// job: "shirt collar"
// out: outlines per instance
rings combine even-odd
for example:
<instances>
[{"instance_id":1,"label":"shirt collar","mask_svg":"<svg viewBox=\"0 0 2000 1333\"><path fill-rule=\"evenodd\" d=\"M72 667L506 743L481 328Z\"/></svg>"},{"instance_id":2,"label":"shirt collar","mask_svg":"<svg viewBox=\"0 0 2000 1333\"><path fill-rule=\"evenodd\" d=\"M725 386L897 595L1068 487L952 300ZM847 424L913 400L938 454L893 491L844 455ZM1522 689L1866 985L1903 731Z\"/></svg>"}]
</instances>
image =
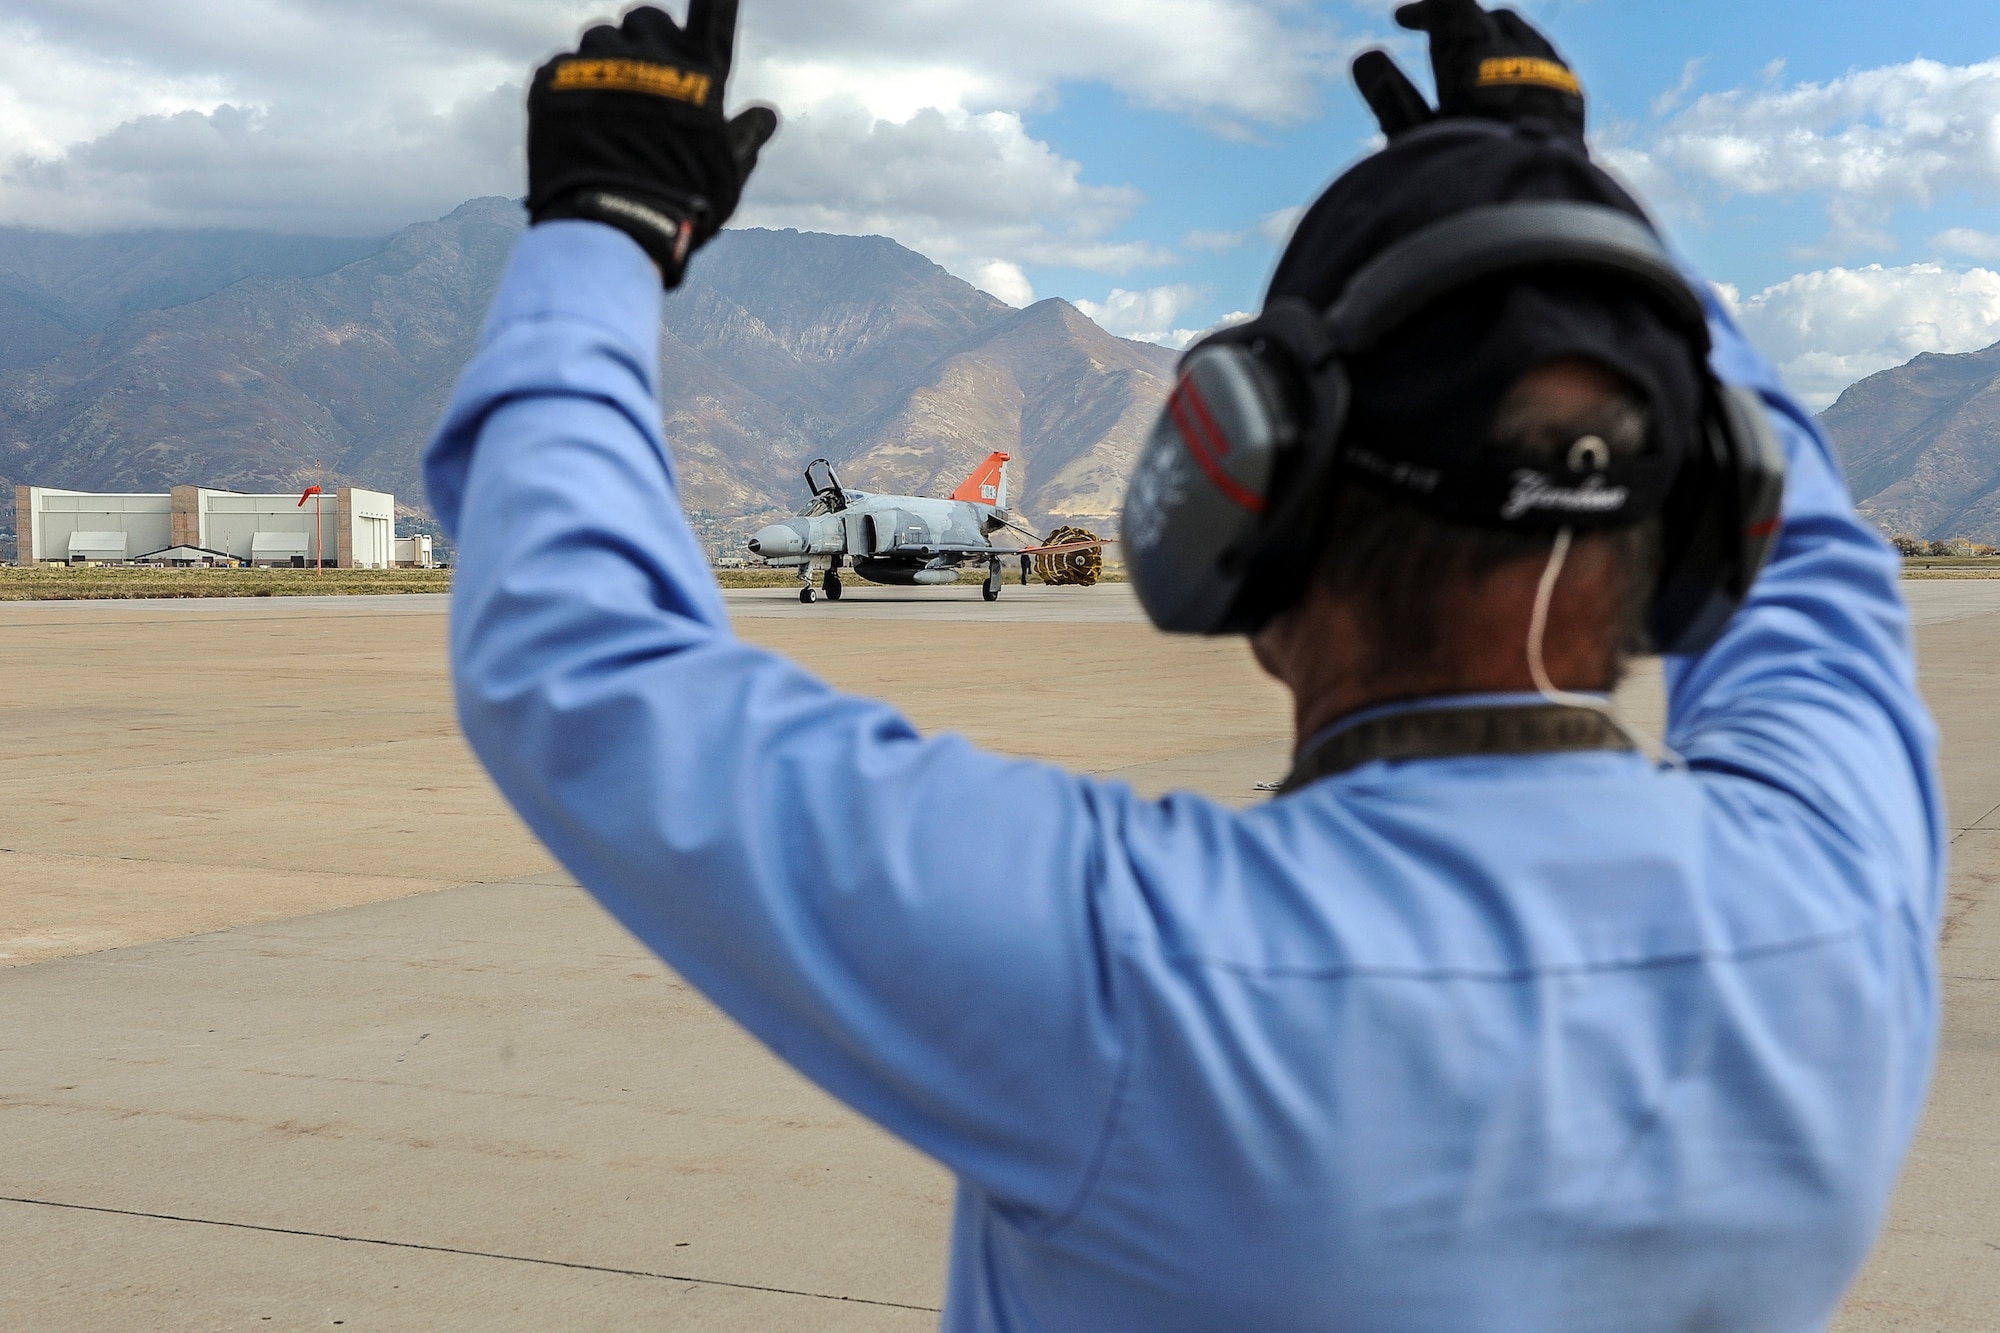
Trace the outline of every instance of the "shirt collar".
<instances>
[{"instance_id":1,"label":"shirt collar","mask_svg":"<svg viewBox=\"0 0 2000 1333\"><path fill-rule=\"evenodd\" d=\"M1540 706L1550 702L1543 695L1533 691L1456 694L1398 701L1377 705L1347 714L1313 734L1297 750L1298 755L1306 755L1332 737L1353 727L1385 717L1401 714L1453 709ZM1598 692L1576 692L1590 698L1608 700L1609 696Z\"/></svg>"}]
</instances>

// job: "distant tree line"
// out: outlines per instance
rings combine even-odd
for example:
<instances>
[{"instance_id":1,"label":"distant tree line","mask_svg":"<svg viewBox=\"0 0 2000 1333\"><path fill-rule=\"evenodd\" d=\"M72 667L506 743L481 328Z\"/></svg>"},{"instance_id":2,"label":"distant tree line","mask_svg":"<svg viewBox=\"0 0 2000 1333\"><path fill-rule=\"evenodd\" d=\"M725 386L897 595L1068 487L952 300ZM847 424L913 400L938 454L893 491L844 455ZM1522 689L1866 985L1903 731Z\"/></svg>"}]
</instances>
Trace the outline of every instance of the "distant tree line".
<instances>
[{"instance_id":1,"label":"distant tree line","mask_svg":"<svg viewBox=\"0 0 2000 1333\"><path fill-rule=\"evenodd\" d=\"M1929 557L1952 558L1985 557L2000 555L2000 547L1974 542L1964 538L1951 538L1929 541L1906 534L1895 534L1889 539L1904 557Z\"/></svg>"}]
</instances>

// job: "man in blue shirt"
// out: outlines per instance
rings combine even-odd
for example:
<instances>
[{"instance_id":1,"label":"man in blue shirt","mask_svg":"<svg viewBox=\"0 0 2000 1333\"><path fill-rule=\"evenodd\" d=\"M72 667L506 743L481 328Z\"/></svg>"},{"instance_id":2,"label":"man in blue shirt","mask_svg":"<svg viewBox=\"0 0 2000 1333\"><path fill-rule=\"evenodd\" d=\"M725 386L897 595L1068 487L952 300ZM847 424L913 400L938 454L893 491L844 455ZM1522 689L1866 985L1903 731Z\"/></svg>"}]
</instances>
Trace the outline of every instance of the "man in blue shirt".
<instances>
[{"instance_id":1,"label":"man in blue shirt","mask_svg":"<svg viewBox=\"0 0 2000 1333\"><path fill-rule=\"evenodd\" d=\"M1806 1330L1823 1328L1872 1241L1921 1106L1934 1045L1942 839L1931 726L1918 697L1895 556L1855 515L1823 436L1710 298L1705 331L1677 325L1663 302L1548 271L1446 294L1394 337L1355 357L1346 451L1322 493L1285 460L1245 508L1304 513L1314 546L1296 574L1224 560L1241 593L1208 627L1238 625L1299 699L1300 767L1285 797L1240 813L1185 794L1161 799L934 736L737 638L680 506L655 387L661 292L728 215L774 117L722 118L735 4L695 0L687 27L644 9L541 70L530 98L531 228L427 458L429 494L460 546L451 648L464 730L503 791L562 862L630 929L782 1058L958 1176L947 1327L956 1330ZM1582 97L1552 48L1512 15L1433 0L1403 18L1432 32L1442 116L1377 63L1359 72L1392 142L1331 191L1282 264L1270 308L1340 298L1395 237L1495 201L1578 201L1637 215L1581 148ZM1709 372L1752 397L1787 456L1782 529L1760 578L1695 653L1669 658L1669 759L1656 763L1598 720L1623 653L1679 560L1672 482L1700 451ZM1225 471L1255 457L1254 392L1237 415L1196 393L1148 448ZM1506 521L1440 518L1454 485L1503 447L1515 460ZM1161 474L1136 491L1126 526L1184 532ZM1010 830L1005 861L964 855L995 823ZM1317 417L1281 375L1265 408ZM1156 616L1177 590L1134 567ZM1576 516L1506 527L1539 503ZM1587 510L1615 491L1620 511L1594 527ZM982 791L976 811L935 796Z\"/></svg>"}]
</instances>

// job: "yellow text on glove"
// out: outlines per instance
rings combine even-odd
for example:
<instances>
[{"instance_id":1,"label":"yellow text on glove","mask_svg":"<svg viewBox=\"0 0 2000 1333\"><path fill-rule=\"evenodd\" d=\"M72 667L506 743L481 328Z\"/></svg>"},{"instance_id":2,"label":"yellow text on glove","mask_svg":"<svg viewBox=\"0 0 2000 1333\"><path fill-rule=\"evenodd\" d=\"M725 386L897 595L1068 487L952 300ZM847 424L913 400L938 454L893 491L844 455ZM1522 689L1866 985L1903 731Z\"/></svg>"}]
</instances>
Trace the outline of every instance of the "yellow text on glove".
<instances>
[{"instance_id":1,"label":"yellow text on glove","mask_svg":"<svg viewBox=\"0 0 2000 1333\"><path fill-rule=\"evenodd\" d=\"M1538 86L1578 96L1582 95L1582 87L1574 73L1559 62L1535 57L1488 58L1480 63L1478 74L1478 87L1510 86Z\"/></svg>"},{"instance_id":2,"label":"yellow text on glove","mask_svg":"<svg viewBox=\"0 0 2000 1333\"><path fill-rule=\"evenodd\" d=\"M710 74L629 59L569 60L556 69L551 86L554 91L622 91L654 95L699 105L707 101L712 84Z\"/></svg>"}]
</instances>

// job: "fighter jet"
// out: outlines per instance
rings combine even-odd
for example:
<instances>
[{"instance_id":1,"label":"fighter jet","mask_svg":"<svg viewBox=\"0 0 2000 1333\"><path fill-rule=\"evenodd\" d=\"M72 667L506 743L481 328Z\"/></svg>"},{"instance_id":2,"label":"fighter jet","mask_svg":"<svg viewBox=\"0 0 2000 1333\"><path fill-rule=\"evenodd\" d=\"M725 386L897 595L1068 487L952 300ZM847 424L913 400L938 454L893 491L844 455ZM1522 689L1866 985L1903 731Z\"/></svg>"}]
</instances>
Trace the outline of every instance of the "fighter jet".
<instances>
[{"instance_id":1,"label":"fighter jet","mask_svg":"<svg viewBox=\"0 0 2000 1333\"><path fill-rule=\"evenodd\" d=\"M982 597L990 603L1000 597L1003 558L1019 557L1025 577L1032 558L1096 549L1106 543L1095 540L1042 545L1035 533L1013 522L1008 511L1008 454L995 452L947 499L869 493L843 488L827 459L813 459L804 474L812 499L799 516L761 529L747 544L748 550L774 566L797 568L801 584L799 601L811 604L817 596L811 579L816 568L825 570L822 585L829 601L842 597L842 568L871 583L901 586L957 584L962 564L985 564L988 570ZM1027 547L994 547L992 537L1006 530L1022 533L1038 544Z\"/></svg>"}]
</instances>

